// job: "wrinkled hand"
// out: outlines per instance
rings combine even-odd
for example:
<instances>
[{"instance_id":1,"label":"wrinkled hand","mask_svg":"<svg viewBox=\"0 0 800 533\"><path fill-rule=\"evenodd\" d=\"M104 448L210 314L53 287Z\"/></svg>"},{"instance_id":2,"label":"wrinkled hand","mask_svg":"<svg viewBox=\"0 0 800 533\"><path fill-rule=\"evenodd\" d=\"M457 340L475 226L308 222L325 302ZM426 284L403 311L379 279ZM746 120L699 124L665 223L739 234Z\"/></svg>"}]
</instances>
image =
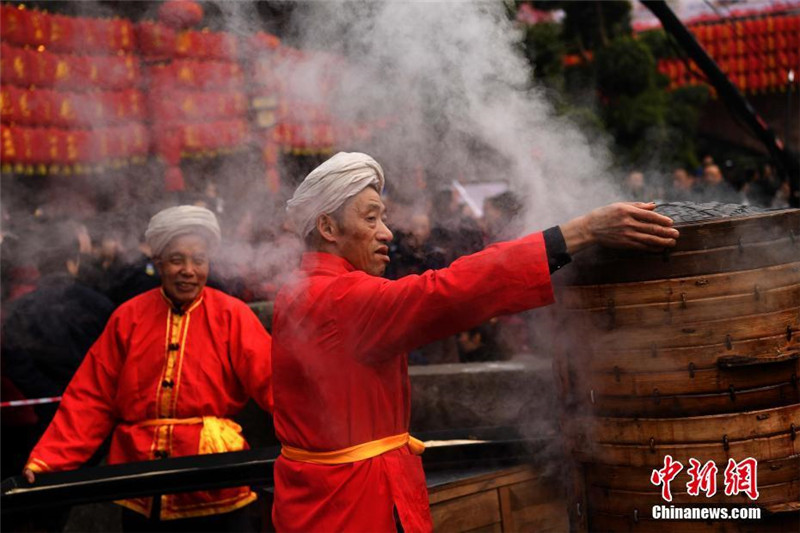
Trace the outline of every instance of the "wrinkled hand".
<instances>
[{"instance_id":1,"label":"wrinkled hand","mask_svg":"<svg viewBox=\"0 0 800 533\"><path fill-rule=\"evenodd\" d=\"M23 471L22 475L29 483L33 484L35 480L35 475L33 471L29 468L25 468Z\"/></svg>"},{"instance_id":2,"label":"wrinkled hand","mask_svg":"<svg viewBox=\"0 0 800 533\"><path fill-rule=\"evenodd\" d=\"M561 226L567 246L568 253L572 254L585 247L594 244L615 248L626 248L650 251L656 251L675 246L679 232L672 227L673 221L669 218L654 212L655 203L630 202L628 203L617 203L596 209Z\"/></svg>"}]
</instances>

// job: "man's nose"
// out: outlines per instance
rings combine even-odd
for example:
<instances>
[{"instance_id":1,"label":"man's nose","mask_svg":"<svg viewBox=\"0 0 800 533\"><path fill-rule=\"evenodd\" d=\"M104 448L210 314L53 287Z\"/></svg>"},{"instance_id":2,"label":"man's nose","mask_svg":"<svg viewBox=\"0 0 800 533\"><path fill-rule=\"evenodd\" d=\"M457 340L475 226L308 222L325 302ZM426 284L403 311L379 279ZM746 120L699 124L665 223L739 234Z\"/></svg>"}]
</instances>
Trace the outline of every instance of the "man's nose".
<instances>
[{"instance_id":1,"label":"man's nose","mask_svg":"<svg viewBox=\"0 0 800 533\"><path fill-rule=\"evenodd\" d=\"M383 221L381 220L379 230L377 235L377 239L382 242L391 242L393 239L393 233Z\"/></svg>"},{"instance_id":2,"label":"man's nose","mask_svg":"<svg viewBox=\"0 0 800 533\"><path fill-rule=\"evenodd\" d=\"M192 277L196 274L195 269L191 262L185 262L182 266L178 274L183 277Z\"/></svg>"}]
</instances>

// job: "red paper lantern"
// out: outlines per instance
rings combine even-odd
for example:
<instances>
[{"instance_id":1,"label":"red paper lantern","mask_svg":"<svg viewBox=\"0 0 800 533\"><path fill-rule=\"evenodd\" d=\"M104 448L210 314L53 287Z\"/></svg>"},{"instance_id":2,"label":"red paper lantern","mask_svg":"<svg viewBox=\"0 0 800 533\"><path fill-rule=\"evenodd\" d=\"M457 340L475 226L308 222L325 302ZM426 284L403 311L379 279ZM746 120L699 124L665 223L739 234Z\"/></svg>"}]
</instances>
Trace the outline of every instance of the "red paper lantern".
<instances>
[{"instance_id":1,"label":"red paper lantern","mask_svg":"<svg viewBox=\"0 0 800 533\"><path fill-rule=\"evenodd\" d=\"M174 29L165 25L149 22L141 22L136 28L136 39L138 43L139 49L144 56L153 59L162 59L171 58L174 54L176 38L176 34Z\"/></svg>"},{"instance_id":2,"label":"red paper lantern","mask_svg":"<svg viewBox=\"0 0 800 533\"><path fill-rule=\"evenodd\" d=\"M74 162L87 163L91 161L91 132L84 130L72 130L67 138L67 144L68 160L74 155Z\"/></svg>"},{"instance_id":3,"label":"red paper lantern","mask_svg":"<svg viewBox=\"0 0 800 533\"><path fill-rule=\"evenodd\" d=\"M6 123L15 122L16 107L13 95L14 89L10 86L3 85L0 89L0 121Z\"/></svg>"},{"instance_id":4,"label":"red paper lantern","mask_svg":"<svg viewBox=\"0 0 800 533\"><path fill-rule=\"evenodd\" d=\"M0 46L0 78L2 78L3 83L17 85L25 85L29 68L25 60L25 56L19 48L2 43Z\"/></svg>"},{"instance_id":5,"label":"red paper lantern","mask_svg":"<svg viewBox=\"0 0 800 533\"><path fill-rule=\"evenodd\" d=\"M202 35L198 32L192 31L184 31L177 34L175 45L175 55L179 57L190 57L207 58L206 42Z\"/></svg>"},{"instance_id":6,"label":"red paper lantern","mask_svg":"<svg viewBox=\"0 0 800 533\"><path fill-rule=\"evenodd\" d=\"M751 92L757 91L760 87L760 82L759 77L756 73L751 71L747 77L747 89Z\"/></svg>"},{"instance_id":7,"label":"red paper lantern","mask_svg":"<svg viewBox=\"0 0 800 533\"><path fill-rule=\"evenodd\" d=\"M52 128L47 128L46 133L48 156L48 162L52 164L61 164L67 162L66 153L66 132L63 130Z\"/></svg>"},{"instance_id":8,"label":"red paper lantern","mask_svg":"<svg viewBox=\"0 0 800 533\"><path fill-rule=\"evenodd\" d=\"M747 57L747 67L749 71L754 72L761 68L761 64L760 57L754 54L752 54Z\"/></svg>"},{"instance_id":9,"label":"red paper lantern","mask_svg":"<svg viewBox=\"0 0 800 533\"><path fill-rule=\"evenodd\" d=\"M53 50L62 51L67 51L72 50L75 38L73 31L74 26L72 18L58 15L51 16L50 33L50 43L49 48Z\"/></svg>"},{"instance_id":10,"label":"red paper lantern","mask_svg":"<svg viewBox=\"0 0 800 533\"><path fill-rule=\"evenodd\" d=\"M18 139L15 133L16 128L3 125L4 126L0 126L0 152L3 162L8 162L12 163L18 161Z\"/></svg>"},{"instance_id":11,"label":"red paper lantern","mask_svg":"<svg viewBox=\"0 0 800 533\"><path fill-rule=\"evenodd\" d=\"M112 21L112 26L113 30L112 35L112 46L116 49L128 51L133 51L136 47L136 43L135 39L136 35L133 23L131 21L122 19Z\"/></svg>"},{"instance_id":12,"label":"red paper lantern","mask_svg":"<svg viewBox=\"0 0 800 533\"><path fill-rule=\"evenodd\" d=\"M50 143L47 130L40 128L26 128L22 130L23 158L23 162L27 164L42 165L48 164L52 162L50 151Z\"/></svg>"},{"instance_id":13,"label":"red paper lantern","mask_svg":"<svg viewBox=\"0 0 800 533\"><path fill-rule=\"evenodd\" d=\"M36 11L25 10L21 12L23 26L24 44L34 46L44 45L46 46L50 44L50 17L46 14Z\"/></svg>"},{"instance_id":14,"label":"red paper lantern","mask_svg":"<svg viewBox=\"0 0 800 533\"><path fill-rule=\"evenodd\" d=\"M800 70L800 60L798 52L796 50L792 50L787 53L787 62L790 67L791 68L795 69L796 75L797 75ZM800 81L800 77L796 77L796 84L798 79Z\"/></svg>"},{"instance_id":15,"label":"red paper lantern","mask_svg":"<svg viewBox=\"0 0 800 533\"><path fill-rule=\"evenodd\" d=\"M85 115L85 101L81 96L70 93L66 93L50 91L40 91L42 95L48 97L50 104L50 109L49 117L45 117L40 123L53 124L61 126L66 126L75 125L87 122Z\"/></svg>"},{"instance_id":16,"label":"red paper lantern","mask_svg":"<svg viewBox=\"0 0 800 533\"><path fill-rule=\"evenodd\" d=\"M9 4L2 4L0 7L0 16L2 17L3 33L3 39L9 42L21 45L24 44L23 31L22 11Z\"/></svg>"},{"instance_id":17,"label":"red paper lantern","mask_svg":"<svg viewBox=\"0 0 800 533\"><path fill-rule=\"evenodd\" d=\"M168 0L159 7L158 14L159 20L165 24L175 29L185 29L196 25L202 21L204 14L202 7L196 2L189 0Z\"/></svg>"},{"instance_id":18,"label":"red paper lantern","mask_svg":"<svg viewBox=\"0 0 800 533\"><path fill-rule=\"evenodd\" d=\"M57 82L61 82L69 78L70 72L69 64L64 60L58 60L55 55L47 52L39 52L26 49L23 53L29 68L26 85L33 85L43 87L51 87Z\"/></svg>"}]
</instances>

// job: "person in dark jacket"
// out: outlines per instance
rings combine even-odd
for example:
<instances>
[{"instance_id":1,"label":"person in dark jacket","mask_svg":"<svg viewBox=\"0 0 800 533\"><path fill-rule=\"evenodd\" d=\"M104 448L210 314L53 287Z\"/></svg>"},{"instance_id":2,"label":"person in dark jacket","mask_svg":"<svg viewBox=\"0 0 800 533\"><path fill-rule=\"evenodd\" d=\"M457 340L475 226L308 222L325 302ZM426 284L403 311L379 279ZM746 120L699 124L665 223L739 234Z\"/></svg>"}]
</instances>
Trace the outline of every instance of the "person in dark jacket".
<instances>
[{"instance_id":1,"label":"person in dark jacket","mask_svg":"<svg viewBox=\"0 0 800 533\"><path fill-rule=\"evenodd\" d=\"M2 354L4 374L29 398L56 397L63 392L88 350L102 331L114 307L109 298L75 280L80 267L79 241L71 223L65 221L41 229L37 243L37 265L41 276L34 291L12 302L7 309L2 328ZM56 408L51 406L40 414L45 428ZM47 410L53 411L47 416Z\"/></svg>"},{"instance_id":2,"label":"person in dark jacket","mask_svg":"<svg viewBox=\"0 0 800 533\"><path fill-rule=\"evenodd\" d=\"M2 374L5 390L9 384L18 389L21 396L31 399L56 397L61 396L91 346L102 332L115 306L108 298L78 281L82 255L79 241L86 236L76 231L81 225L69 220L50 223L33 232L31 246L36 248L35 257L40 276L34 290L9 303L5 308L2 329ZM35 416L26 424L12 424L14 417L3 416L2 469L6 472L16 472L21 470L30 451L55 415L59 402L35 406ZM33 528L33 530L62 531L68 516L68 508L57 508L43 515L22 519L22 523L9 526L10 530ZM99 460L99 453L93 460Z\"/></svg>"}]
</instances>

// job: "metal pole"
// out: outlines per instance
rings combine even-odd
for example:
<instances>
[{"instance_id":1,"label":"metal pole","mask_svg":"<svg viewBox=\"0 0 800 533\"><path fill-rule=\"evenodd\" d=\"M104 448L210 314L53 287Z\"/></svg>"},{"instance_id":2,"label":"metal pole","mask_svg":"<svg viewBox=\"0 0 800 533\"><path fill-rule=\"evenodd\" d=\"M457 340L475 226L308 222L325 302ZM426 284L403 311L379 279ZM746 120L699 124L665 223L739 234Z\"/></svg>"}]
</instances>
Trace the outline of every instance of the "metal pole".
<instances>
[{"instance_id":1,"label":"metal pole","mask_svg":"<svg viewBox=\"0 0 800 533\"><path fill-rule=\"evenodd\" d=\"M795 78L795 73L793 69L790 69L787 75L787 80L788 84L787 91L787 101L785 136L787 143L790 142L791 137L792 119L793 118L792 111L793 90ZM794 175L789 175L790 192L789 205L793 207L800 207L800 170L796 169ZM800 144L800 132L798 132L798 144Z\"/></svg>"}]
</instances>

